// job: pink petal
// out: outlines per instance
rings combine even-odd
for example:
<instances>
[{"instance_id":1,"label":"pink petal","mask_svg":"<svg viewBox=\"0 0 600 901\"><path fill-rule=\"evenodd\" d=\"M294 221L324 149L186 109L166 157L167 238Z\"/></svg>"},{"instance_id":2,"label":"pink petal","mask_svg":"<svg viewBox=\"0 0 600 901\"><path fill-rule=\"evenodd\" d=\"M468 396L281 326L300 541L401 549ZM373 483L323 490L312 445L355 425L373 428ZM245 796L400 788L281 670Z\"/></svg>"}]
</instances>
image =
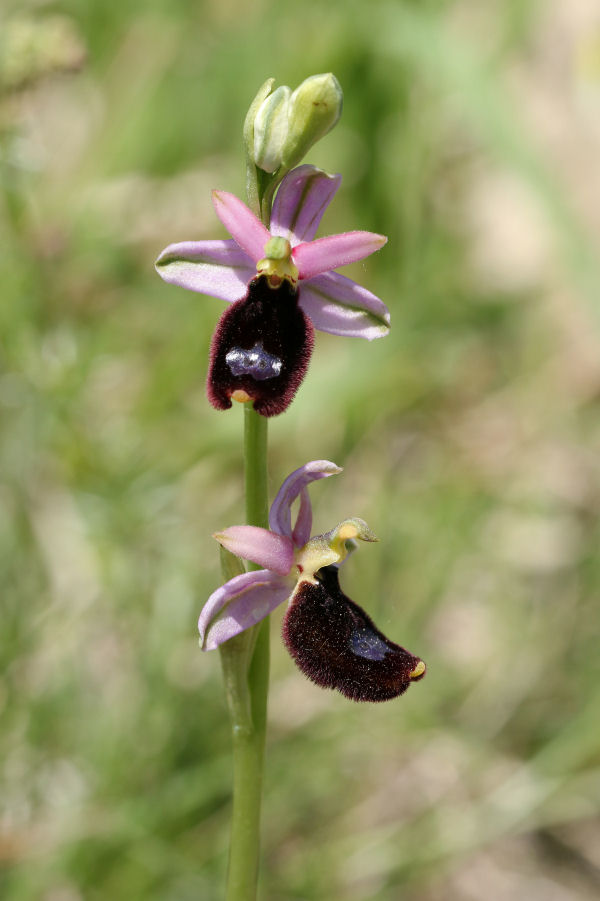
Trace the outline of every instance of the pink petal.
<instances>
[{"instance_id":1,"label":"pink petal","mask_svg":"<svg viewBox=\"0 0 600 901\"><path fill-rule=\"evenodd\" d=\"M311 165L302 165L291 171L283 180L278 190L273 206L271 218L271 234L284 237L294 246L302 242L312 241L325 211L338 189L341 182L341 175L331 175Z\"/></svg>"},{"instance_id":2,"label":"pink petal","mask_svg":"<svg viewBox=\"0 0 600 901\"><path fill-rule=\"evenodd\" d=\"M233 578L212 593L201 612L198 623L202 650L211 650L258 622L270 613L292 593L293 584L274 573L264 570L260 570L241 574Z\"/></svg>"},{"instance_id":3,"label":"pink petal","mask_svg":"<svg viewBox=\"0 0 600 901\"><path fill-rule=\"evenodd\" d=\"M264 257L264 248L270 237L270 233L260 221L245 204L234 195L228 192L214 190L212 194L213 204L218 217L240 247L252 260L255 264Z\"/></svg>"},{"instance_id":4,"label":"pink petal","mask_svg":"<svg viewBox=\"0 0 600 901\"><path fill-rule=\"evenodd\" d=\"M258 527L241 525L227 528L213 536L223 546L237 556L255 563L267 569L286 576L292 567L294 549L291 539L280 534Z\"/></svg>"},{"instance_id":5,"label":"pink petal","mask_svg":"<svg viewBox=\"0 0 600 901\"><path fill-rule=\"evenodd\" d=\"M212 241L183 242L170 245L161 253L155 264L156 270L164 281L194 291L210 295L232 302L246 295L248 281L255 275L255 267L252 261L234 240L210 240Z\"/></svg>"},{"instance_id":6,"label":"pink petal","mask_svg":"<svg viewBox=\"0 0 600 901\"><path fill-rule=\"evenodd\" d=\"M294 471L283 483L272 504L269 516L269 524L272 531L292 539L291 508L294 501L311 482L323 478L339 473L343 470L331 461L317 460L308 463ZM302 520L299 527L302 534L305 530L305 525L309 520L310 510L301 512Z\"/></svg>"},{"instance_id":7,"label":"pink petal","mask_svg":"<svg viewBox=\"0 0 600 901\"><path fill-rule=\"evenodd\" d=\"M309 243L303 243L295 247L292 253L292 258L299 271L299 278L306 280L325 272L364 258L378 250L387 242L387 237L378 234L361 231L354 231L318 239Z\"/></svg>"},{"instance_id":8,"label":"pink petal","mask_svg":"<svg viewBox=\"0 0 600 901\"><path fill-rule=\"evenodd\" d=\"M292 540L296 547L302 547L309 539L311 535L312 523L312 510L309 496L307 488L303 488L300 493L300 501L298 513L295 525L293 529Z\"/></svg>"},{"instance_id":9,"label":"pink petal","mask_svg":"<svg viewBox=\"0 0 600 901\"><path fill-rule=\"evenodd\" d=\"M390 314L385 304L371 292L339 273L329 272L302 283L300 289L299 305L310 318L317 329L333 334L346 337L358 337L370 340L388 335L390 325Z\"/></svg>"}]
</instances>

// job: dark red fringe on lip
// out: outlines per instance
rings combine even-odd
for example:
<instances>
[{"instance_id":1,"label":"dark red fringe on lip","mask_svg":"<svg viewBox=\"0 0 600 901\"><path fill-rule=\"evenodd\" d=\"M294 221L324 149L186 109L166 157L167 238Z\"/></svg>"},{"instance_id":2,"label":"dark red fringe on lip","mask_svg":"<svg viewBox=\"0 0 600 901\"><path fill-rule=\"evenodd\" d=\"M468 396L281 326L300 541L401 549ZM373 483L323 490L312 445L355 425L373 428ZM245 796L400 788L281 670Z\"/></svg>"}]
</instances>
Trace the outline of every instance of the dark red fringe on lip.
<instances>
[{"instance_id":1,"label":"dark red fringe on lip","mask_svg":"<svg viewBox=\"0 0 600 901\"><path fill-rule=\"evenodd\" d=\"M421 660L385 637L376 627L368 615L340 590L337 566L328 566L317 572L318 584L300 582L283 621L283 640L297 665L307 677L321 687L335 689L351 700L379 702L396 697L404 693L412 682L421 679L425 673L411 680L410 674Z\"/></svg>"},{"instance_id":2,"label":"dark red fringe on lip","mask_svg":"<svg viewBox=\"0 0 600 901\"><path fill-rule=\"evenodd\" d=\"M314 342L314 332L312 324L298 305L298 292L286 279L276 288L270 288L266 276L258 276L249 282L247 296L229 306L221 317L211 343L207 390L209 400L216 409L223 410L232 407L231 394L237 390L243 390L252 398L254 409L263 416L269 417L282 413L290 404L306 373ZM268 354L280 360L282 364L280 373L272 378L257 380L249 374L234 375L226 361L227 354L234 348L249 350L259 342Z\"/></svg>"}]
</instances>

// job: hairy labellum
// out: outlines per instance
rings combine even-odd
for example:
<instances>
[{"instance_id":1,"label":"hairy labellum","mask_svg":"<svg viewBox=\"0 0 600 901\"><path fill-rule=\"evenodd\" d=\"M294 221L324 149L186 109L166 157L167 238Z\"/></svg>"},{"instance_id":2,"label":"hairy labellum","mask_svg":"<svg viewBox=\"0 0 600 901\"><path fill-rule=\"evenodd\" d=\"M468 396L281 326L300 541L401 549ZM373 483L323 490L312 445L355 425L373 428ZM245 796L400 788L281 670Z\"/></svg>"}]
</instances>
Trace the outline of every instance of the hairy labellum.
<instances>
[{"instance_id":1,"label":"hairy labellum","mask_svg":"<svg viewBox=\"0 0 600 901\"><path fill-rule=\"evenodd\" d=\"M336 689L348 698L357 701L384 701L404 693L411 683L420 679L425 673L425 666L420 659L385 637L376 627L368 615L341 591L337 566L326 566L317 573L317 585L306 581L300 582L283 621L283 637L288 650L303 673L320 687Z\"/></svg>"},{"instance_id":2,"label":"hairy labellum","mask_svg":"<svg viewBox=\"0 0 600 901\"><path fill-rule=\"evenodd\" d=\"M255 410L265 416L277 415L287 408L304 377L313 347L313 326L298 305L298 292L286 278L275 288L271 287L266 276L258 276L250 281L246 296L232 304L222 315L212 340L207 388L210 402L218 409L231 408L233 392L243 392L253 403Z\"/></svg>"}]
</instances>

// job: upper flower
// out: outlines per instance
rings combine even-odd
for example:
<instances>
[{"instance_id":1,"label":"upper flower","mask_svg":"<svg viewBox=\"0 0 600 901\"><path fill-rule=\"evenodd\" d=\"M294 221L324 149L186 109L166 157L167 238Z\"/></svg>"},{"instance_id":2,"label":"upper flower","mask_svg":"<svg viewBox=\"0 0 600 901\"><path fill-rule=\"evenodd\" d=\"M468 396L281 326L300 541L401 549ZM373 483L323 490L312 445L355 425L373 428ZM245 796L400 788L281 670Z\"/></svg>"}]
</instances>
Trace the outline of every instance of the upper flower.
<instances>
[{"instance_id":1,"label":"upper flower","mask_svg":"<svg viewBox=\"0 0 600 901\"><path fill-rule=\"evenodd\" d=\"M208 394L213 404L222 409L231 406L231 400L254 400L257 411L269 416L286 409L305 373L312 348L312 325L323 331L342 336L372 339L384 336L389 330L389 312L381 299L333 269L364 258L384 246L385 236L359 230L313 240L319 224L341 181L341 176L333 176L306 164L290 172L281 183L273 205L270 231L236 196L224 191L213 191L213 203L218 216L234 239L177 243L165 248L155 265L163 280L234 303L223 317L212 344Z\"/></svg>"},{"instance_id":2,"label":"upper flower","mask_svg":"<svg viewBox=\"0 0 600 901\"><path fill-rule=\"evenodd\" d=\"M261 620L281 603L290 599L283 625L283 638L298 667L317 685L336 689L351 699L378 701L398 696L425 674L425 663L385 637L363 610L346 597L339 586L338 569L356 539L371 542L377 540L364 521L357 518L345 520L328 533L310 538L312 514L307 488L312 481L342 472L340 468L328 461L312 461L294 472L285 480L272 505L269 520L270 530L249 526L233 526L214 536L225 548L266 568L232 578L212 594L200 614L199 627L202 648L209 651ZM292 525L291 506L299 496L300 502L296 522Z\"/></svg>"}]
</instances>

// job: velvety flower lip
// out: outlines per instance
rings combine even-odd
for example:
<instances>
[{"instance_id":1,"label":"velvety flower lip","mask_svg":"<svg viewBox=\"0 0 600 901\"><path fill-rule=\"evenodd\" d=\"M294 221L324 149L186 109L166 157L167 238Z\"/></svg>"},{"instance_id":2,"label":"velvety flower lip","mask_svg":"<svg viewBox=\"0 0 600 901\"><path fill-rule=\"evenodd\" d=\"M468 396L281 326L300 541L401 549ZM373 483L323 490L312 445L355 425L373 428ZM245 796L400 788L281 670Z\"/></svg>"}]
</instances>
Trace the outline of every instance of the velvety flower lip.
<instances>
[{"instance_id":1,"label":"velvety flower lip","mask_svg":"<svg viewBox=\"0 0 600 901\"><path fill-rule=\"evenodd\" d=\"M233 240L215 241L187 241L169 245L158 257L155 268L165 281L187 289L217 297L231 303L245 297L249 280L256 275L257 265L265 255L265 246L271 237L282 237L290 242L291 259L297 268L300 285L299 305L318 329L333 334L370 340L386 335L389 330L390 312L381 300L351 280L332 270L370 255L387 243L385 236L363 231L354 231L315 240L314 236L324 213L339 187L341 176L331 176L311 165L302 165L291 171L282 181L273 204L270 231L265 227L240 199L226 191L213 191L213 201L217 215L232 236Z\"/></svg>"},{"instance_id":2,"label":"velvety flower lip","mask_svg":"<svg viewBox=\"0 0 600 901\"><path fill-rule=\"evenodd\" d=\"M350 700L377 702L388 700L403 694L413 682L421 680L427 671L424 662L389 639L379 631L369 616L343 593L339 584L339 568L333 564L320 570L316 586L302 581L291 599L283 621L283 639L290 654L303 673L319 687L336 689Z\"/></svg>"},{"instance_id":3,"label":"velvety flower lip","mask_svg":"<svg viewBox=\"0 0 600 901\"><path fill-rule=\"evenodd\" d=\"M232 400L247 402L252 401L254 409L263 416L274 416L284 411L292 400L307 371L314 343L314 330L310 321L298 305L298 292L287 278L283 278L276 287L271 286L268 275L262 274L250 280L245 297L228 306L221 316L211 341L209 369L207 375L207 392L210 402L216 409L225 410L232 406Z\"/></svg>"},{"instance_id":4,"label":"velvety flower lip","mask_svg":"<svg viewBox=\"0 0 600 901\"><path fill-rule=\"evenodd\" d=\"M412 682L420 680L426 672L424 662L384 636L364 611L344 594L340 587L338 569L356 539L369 542L377 540L363 520L356 518L345 520L328 533L311 537L312 515L308 487L312 482L341 472L340 468L330 461L319 460L310 462L296 470L284 481L271 507L269 519L270 529L239 525L225 529L214 536L229 551L266 568L238 575L213 592L202 611L198 622L202 649L211 650L260 621L284 601L290 601L283 622L283 639L292 657L307 677L322 687L334 688L350 699L358 701L382 701L402 694ZM299 503L295 521L292 516L292 506L297 499Z\"/></svg>"}]
</instances>

